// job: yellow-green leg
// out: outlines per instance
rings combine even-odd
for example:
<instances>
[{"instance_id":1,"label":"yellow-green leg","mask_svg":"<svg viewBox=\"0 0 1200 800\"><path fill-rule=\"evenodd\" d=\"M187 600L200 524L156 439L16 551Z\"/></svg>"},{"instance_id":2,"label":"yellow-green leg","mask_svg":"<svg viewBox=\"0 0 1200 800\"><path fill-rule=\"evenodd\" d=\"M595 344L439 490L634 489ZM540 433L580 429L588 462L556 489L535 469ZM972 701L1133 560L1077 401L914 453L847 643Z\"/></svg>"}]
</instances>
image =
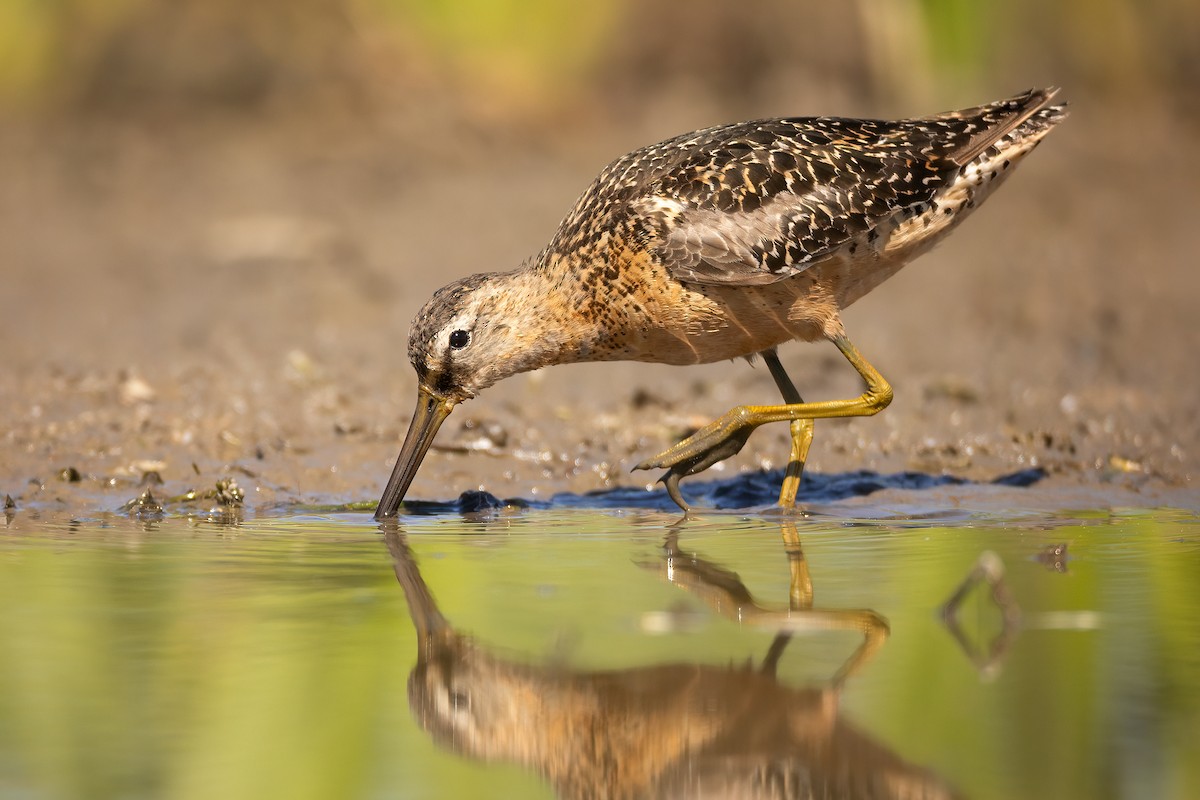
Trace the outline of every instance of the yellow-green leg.
<instances>
[{"instance_id":1,"label":"yellow-green leg","mask_svg":"<svg viewBox=\"0 0 1200 800\"><path fill-rule=\"evenodd\" d=\"M814 434L814 423L812 419L798 419L790 423L791 449L778 501L779 506L785 508L793 508ZM775 350L763 352L762 355L786 403L790 405L803 404L803 400L779 361Z\"/></svg>"},{"instance_id":2,"label":"yellow-green leg","mask_svg":"<svg viewBox=\"0 0 1200 800\"><path fill-rule=\"evenodd\" d=\"M688 510L678 492L679 477L697 473L738 452L754 429L763 424L786 421L791 423L822 418L837 418L874 415L891 403L893 395L890 385L844 335L831 340L866 382L866 391L857 398L806 403L800 402L774 406L738 406L694 434L654 457L639 464L635 469L670 468L664 480L671 495L682 508ZM805 441L811 442L811 426L806 433L803 426L793 427L792 455L799 465L798 456L807 456L808 445ZM790 490L793 499L799 482L797 469L795 478L787 479L780 498L782 502Z\"/></svg>"}]
</instances>

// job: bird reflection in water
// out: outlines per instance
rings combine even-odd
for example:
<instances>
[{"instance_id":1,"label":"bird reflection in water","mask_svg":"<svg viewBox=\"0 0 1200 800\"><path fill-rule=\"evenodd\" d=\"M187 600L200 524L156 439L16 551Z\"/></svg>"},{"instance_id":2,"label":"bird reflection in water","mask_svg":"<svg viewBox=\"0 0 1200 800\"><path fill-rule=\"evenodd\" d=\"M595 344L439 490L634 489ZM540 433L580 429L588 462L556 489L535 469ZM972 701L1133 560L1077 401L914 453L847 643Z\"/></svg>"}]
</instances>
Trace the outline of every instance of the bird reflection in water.
<instances>
[{"instance_id":1,"label":"bird reflection in water","mask_svg":"<svg viewBox=\"0 0 1200 800\"><path fill-rule=\"evenodd\" d=\"M403 534L394 524L385 537L417 632L419 657L408 683L411 711L424 729L444 748L477 760L515 762L542 775L562 798L754 797L949 798L957 795L930 771L910 763L842 718L838 700L844 682L870 660L889 636L887 621L870 609L813 609L811 581L794 525L783 524L791 580L789 609L769 611L758 604L735 573L680 550L676 534L668 534L662 559L648 565L722 615L777 632L760 665L726 666L678 663L605 671L573 671L566 667L523 664L495 654L478 641L455 630L439 610ZM829 681L815 686L791 687L779 682L775 671L793 633L818 630L855 630L864 640Z\"/></svg>"}]
</instances>

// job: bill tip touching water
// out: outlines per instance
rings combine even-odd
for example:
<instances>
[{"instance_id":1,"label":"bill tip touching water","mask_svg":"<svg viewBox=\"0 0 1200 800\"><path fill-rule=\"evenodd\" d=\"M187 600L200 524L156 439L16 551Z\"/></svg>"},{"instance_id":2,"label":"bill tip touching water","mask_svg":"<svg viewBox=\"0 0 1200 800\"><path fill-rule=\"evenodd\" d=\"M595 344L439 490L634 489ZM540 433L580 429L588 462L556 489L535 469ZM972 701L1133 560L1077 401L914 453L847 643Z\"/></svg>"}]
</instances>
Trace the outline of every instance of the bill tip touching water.
<instances>
[{"instance_id":1,"label":"bill tip touching water","mask_svg":"<svg viewBox=\"0 0 1200 800\"><path fill-rule=\"evenodd\" d=\"M778 504L793 506L817 418L875 415L892 401L892 387L849 341L839 313L944 237L998 186L1066 113L1065 104L1054 104L1057 89L1034 89L1006 100L927 117L892 121L828 117L767 119L701 129L631 152L605 168L567 214L547 246L519 270L468 276L437 291L412 321L408 350L418 381L417 405L400 453L376 511L377 520L395 516L437 432L454 407L507 376L548 366L573 362L628 360L683 365L762 355L783 398L782 405L741 405L636 468L666 470L662 479L674 501L686 510L678 482L736 454L756 427L771 422L790 422L791 450ZM854 399L804 402L780 364L775 349L784 342L830 340L866 382L865 393Z\"/></svg>"}]
</instances>

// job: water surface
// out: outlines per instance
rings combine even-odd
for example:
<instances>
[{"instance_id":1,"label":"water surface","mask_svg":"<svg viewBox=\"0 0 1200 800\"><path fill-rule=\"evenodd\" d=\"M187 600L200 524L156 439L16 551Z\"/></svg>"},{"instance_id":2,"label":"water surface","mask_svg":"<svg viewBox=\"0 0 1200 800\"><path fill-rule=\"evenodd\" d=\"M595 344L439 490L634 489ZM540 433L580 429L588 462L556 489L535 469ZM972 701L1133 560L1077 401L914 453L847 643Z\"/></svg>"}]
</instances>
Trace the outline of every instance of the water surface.
<instances>
[{"instance_id":1,"label":"water surface","mask_svg":"<svg viewBox=\"0 0 1200 800\"><path fill-rule=\"evenodd\" d=\"M791 521L765 513L709 513L680 525L674 513L551 508L410 517L384 532L364 514L291 515L236 521L171 516L145 523L118 516L51 524L24 513L11 517L0 542L0 796L28 798L494 797L726 795L750 786L796 796L814 787L836 796L1097 798L1200 797L1194 742L1200 741L1200 529L1195 514L1169 510L987 514L824 514ZM942 607L981 562L1003 572L1000 584L972 588L952 616Z\"/></svg>"}]
</instances>

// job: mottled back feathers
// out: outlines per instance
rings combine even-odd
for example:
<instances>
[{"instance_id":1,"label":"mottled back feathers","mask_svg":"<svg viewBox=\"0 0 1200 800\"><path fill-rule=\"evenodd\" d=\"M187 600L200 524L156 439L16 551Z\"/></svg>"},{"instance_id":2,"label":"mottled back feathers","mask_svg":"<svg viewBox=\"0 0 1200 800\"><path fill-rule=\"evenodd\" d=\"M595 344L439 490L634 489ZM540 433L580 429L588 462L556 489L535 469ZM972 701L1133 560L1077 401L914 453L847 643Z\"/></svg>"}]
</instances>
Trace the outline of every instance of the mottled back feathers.
<instances>
[{"instance_id":1,"label":"mottled back feathers","mask_svg":"<svg viewBox=\"0 0 1200 800\"><path fill-rule=\"evenodd\" d=\"M568 214L540 261L570 255L615 232L639 237L677 280L699 284L762 285L795 275L907 210L930 204L967 164L1005 143L1043 132L1064 116L1064 106L1049 106L1056 90L1032 90L1009 100L919 119L892 121L823 117L762 120L704 129L632 152L607 167Z\"/></svg>"}]
</instances>

